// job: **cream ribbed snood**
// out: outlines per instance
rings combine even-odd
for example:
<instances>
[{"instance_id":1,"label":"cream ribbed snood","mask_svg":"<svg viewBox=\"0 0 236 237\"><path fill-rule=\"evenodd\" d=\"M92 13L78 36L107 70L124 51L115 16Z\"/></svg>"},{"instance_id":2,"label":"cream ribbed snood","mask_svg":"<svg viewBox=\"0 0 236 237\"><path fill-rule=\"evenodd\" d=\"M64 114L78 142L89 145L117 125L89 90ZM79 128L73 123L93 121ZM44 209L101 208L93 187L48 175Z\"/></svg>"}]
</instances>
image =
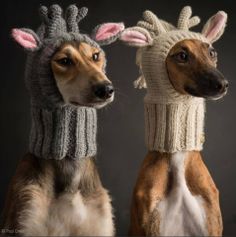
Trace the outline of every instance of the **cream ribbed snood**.
<instances>
[{"instance_id":1,"label":"cream ribbed snood","mask_svg":"<svg viewBox=\"0 0 236 237\"><path fill-rule=\"evenodd\" d=\"M166 58L170 50L176 43L185 39L197 39L206 42L206 39L200 34L188 31L178 30L173 30L154 38L153 46L140 49L137 54L138 61L140 61L141 70L146 81L147 87L147 93L144 100L145 114L145 136L146 144L149 150L154 150L162 152L167 152L171 153L181 151L202 150L204 139L204 112L205 110L204 99L195 97L188 95L183 95L177 92L170 83L166 67Z\"/></svg>"},{"instance_id":2,"label":"cream ribbed snood","mask_svg":"<svg viewBox=\"0 0 236 237\"><path fill-rule=\"evenodd\" d=\"M202 146L204 141L204 134L203 130L204 122L204 102L201 100L197 101L192 101L188 103L172 103L168 104L152 103L145 103L145 138L146 144L149 150L156 150L156 151L173 153L174 152L181 151L202 150Z\"/></svg>"},{"instance_id":3,"label":"cream ribbed snood","mask_svg":"<svg viewBox=\"0 0 236 237\"><path fill-rule=\"evenodd\" d=\"M143 87L147 88L147 93L144 100L145 106L145 123L146 143L149 150L153 150L172 153L179 151L201 150L204 142L204 120L205 106L203 98L194 97L188 94L181 94L175 90L170 81L167 70L166 60L171 49L178 43L184 40L197 40L208 45L210 47L212 43L219 39L223 33L226 24L227 16L226 12L220 11L209 19L200 33L195 32L188 30L201 22L199 16L192 16L192 10L190 6L186 6L181 11L176 26L158 18L154 13L148 10L144 11L142 19L138 22L136 26L126 28L121 35L120 39L127 44L138 48L136 62L140 69L141 76L134 82L134 86L140 89Z\"/></svg>"}]
</instances>

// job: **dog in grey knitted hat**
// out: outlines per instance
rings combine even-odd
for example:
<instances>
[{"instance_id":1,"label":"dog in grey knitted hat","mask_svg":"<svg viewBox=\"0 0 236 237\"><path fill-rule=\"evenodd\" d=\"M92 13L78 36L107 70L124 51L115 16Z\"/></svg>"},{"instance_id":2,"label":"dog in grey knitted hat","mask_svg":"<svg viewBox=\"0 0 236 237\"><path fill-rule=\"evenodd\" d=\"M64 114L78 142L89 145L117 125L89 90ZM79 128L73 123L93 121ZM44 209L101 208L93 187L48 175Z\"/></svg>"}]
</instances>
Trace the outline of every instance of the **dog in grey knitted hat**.
<instances>
[{"instance_id":1,"label":"dog in grey knitted hat","mask_svg":"<svg viewBox=\"0 0 236 237\"><path fill-rule=\"evenodd\" d=\"M222 223L218 191L209 173L202 160L200 152L203 146L204 138L204 125L205 99L219 99L227 93L228 82L216 67L217 61L217 54L212 44L220 38L223 33L226 24L227 16L226 12L220 11L208 20L200 34L189 30L192 27L198 24L201 20L196 16L192 17L191 8L187 6L182 10L176 27L160 19L150 11L144 11L143 20L138 22L137 26L125 29L121 35L121 40L131 46L137 47L137 62L142 76L134 83L137 88L147 87L147 93L144 100L145 106L145 122L146 144L149 151L143 163L134 189L131 216L130 234L140 236L144 235L157 236L218 236L222 234Z\"/></svg>"},{"instance_id":2,"label":"dog in grey knitted hat","mask_svg":"<svg viewBox=\"0 0 236 237\"><path fill-rule=\"evenodd\" d=\"M96 109L104 106L113 101L114 91L112 84L105 74L106 59L103 51L99 46L112 43L119 37L124 28L123 23L108 23L97 26L91 36L79 32L79 22L87 15L87 8L78 9L75 5L69 6L64 15L61 8L57 5L53 5L49 8L41 6L39 11L42 23L36 33L29 29L12 29L12 38L27 51L28 55L25 76L25 82L31 96L31 116L32 120L29 144L29 153L20 161L15 175L9 189L3 215L3 223L2 228L6 234L15 233L28 236L67 236L71 235L78 236L113 236L114 232L112 209L108 193L102 186L94 160L97 151L96 144L97 122Z\"/></svg>"}]
</instances>

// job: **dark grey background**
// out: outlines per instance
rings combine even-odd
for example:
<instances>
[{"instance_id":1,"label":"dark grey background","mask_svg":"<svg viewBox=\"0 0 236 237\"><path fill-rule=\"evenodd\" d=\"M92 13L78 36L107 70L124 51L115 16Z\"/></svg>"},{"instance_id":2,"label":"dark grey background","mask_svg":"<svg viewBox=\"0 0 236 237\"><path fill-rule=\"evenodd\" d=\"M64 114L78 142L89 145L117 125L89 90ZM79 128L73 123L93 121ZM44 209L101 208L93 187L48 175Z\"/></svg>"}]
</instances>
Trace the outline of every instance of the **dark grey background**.
<instances>
[{"instance_id":1,"label":"dark grey background","mask_svg":"<svg viewBox=\"0 0 236 237\"><path fill-rule=\"evenodd\" d=\"M1 2L0 27L1 31L0 38L1 56L0 103L1 111L0 122L1 126L0 147L1 156L0 163L0 183L1 187L0 198L0 210L2 210L6 190L10 179L14 173L17 162L27 150L28 137L30 125L29 104L29 98L25 88L23 79L25 59L25 53L16 46L9 37L10 29L14 27L29 27L35 29L40 24L36 9L41 4L49 5L53 3L58 3L65 7L71 3L76 3L80 6L87 6L89 10L89 15L80 25L85 32L90 32L97 24L110 21L125 22L126 26L133 26L140 18L143 11L149 9L153 11L160 17L175 23L180 10L184 5L192 5L194 14L200 15L203 23L212 15L219 10L225 10L229 15L229 22L225 33L221 40L215 44L219 57L219 67L230 82L229 94L221 101L211 101L207 102L206 126L206 141L203 153L205 161L220 191L221 206L224 220L224 235L236 235L236 144L235 140L236 130L236 111L235 107L236 97L236 60L235 56L236 30L235 1L224 0L220 1L204 0L206 1L137 0L133 1L123 0L114 1L110 0L64 0L48 1L39 0L17 1L10 0ZM144 143L143 98L145 91L135 90L132 85L138 74L138 70L135 64L135 49L129 48L118 42L104 48L107 54L108 64L107 71L117 90L115 102L111 105L99 112L98 165L104 186L109 190L112 197L118 235L126 235L129 221L129 210L131 195L140 164L147 152Z\"/></svg>"}]
</instances>

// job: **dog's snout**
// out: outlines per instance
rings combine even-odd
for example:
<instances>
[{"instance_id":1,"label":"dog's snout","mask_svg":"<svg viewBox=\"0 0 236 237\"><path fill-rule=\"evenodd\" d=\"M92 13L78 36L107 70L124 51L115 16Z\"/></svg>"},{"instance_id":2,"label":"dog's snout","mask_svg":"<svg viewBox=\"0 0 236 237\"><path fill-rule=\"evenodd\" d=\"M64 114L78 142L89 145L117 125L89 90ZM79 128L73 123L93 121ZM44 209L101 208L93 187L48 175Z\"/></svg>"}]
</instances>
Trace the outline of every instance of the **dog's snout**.
<instances>
[{"instance_id":1,"label":"dog's snout","mask_svg":"<svg viewBox=\"0 0 236 237\"><path fill-rule=\"evenodd\" d=\"M101 84L94 86L94 92L95 96L101 99L106 99L110 98L113 94L114 93L114 89L113 85L109 83L110 84Z\"/></svg>"},{"instance_id":2,"label":"dog's snout","mask_svg":"<svg viewBox=\"0 0 236 237\"><path fill-rule=\"evenodd\" d=\"M195 78L194 78L192 83L196 84L195 85L194 87L190 85L185 85L185 90L188 94L199 97L215 99L216 98L222 98L227 92L229 84L228 82L221 73L220 71L219 71L215 68L211 68L210 70L206 70L196 74Z\"/></svg>"},{"instance_id":3,"label":"dog's snout","mask_svg":"<svg viewBox=\"0 0 236 237\"><path fill-rule=\"evenodd\" d=\"M202 78L204 78L202 81L202 86L204 86L205 90L208 90L210 94L214 94L223 93L227 91L228 87L228 82L224 77L218 70L214 68L204 73Z\"/></svg>"},{"instance_id":4,"label":"dog's snout","mask_svg":"<svg viewBox=\"0 0 236 237\"><path fill-rule=\"evenodd\" d=\"M228 81L224 79L222 80L218 80L214 81L213 85L214 89L218 92L225 92L227 90L228 86Z\"/></svg>"}]
</instances>

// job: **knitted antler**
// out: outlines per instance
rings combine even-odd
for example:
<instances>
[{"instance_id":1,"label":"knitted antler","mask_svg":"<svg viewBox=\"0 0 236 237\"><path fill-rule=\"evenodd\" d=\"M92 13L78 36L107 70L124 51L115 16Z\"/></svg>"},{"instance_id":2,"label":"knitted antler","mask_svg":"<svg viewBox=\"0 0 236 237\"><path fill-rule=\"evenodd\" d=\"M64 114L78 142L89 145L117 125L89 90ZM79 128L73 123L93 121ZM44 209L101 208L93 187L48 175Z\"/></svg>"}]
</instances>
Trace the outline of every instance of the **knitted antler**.
<instances>
[{"instance_id":1,"label":"knitted antler","mask_svg":"<svg viewBox=\"0 0 236 237\"><path fill-rule=\"evenodd\" d=\"M195 16L191 18L192 12L192 10L190 6L185 6L181 11L179 16L178 25L177 23L177 28L181 30L188 30L192 27L195 26L200 23L200 18L197 16Z\"/></svg>"},{"instance_id":2,"label":"knitted antler","mask_svg":"<svg viewBox=\"0 0 236 237\"><path fill-rule=\"evenodd\" d=\"M39 10L39 14L42 20L45 27L45 33L44 38L46 37L50 37L48 38L55 36L55 34L59 31L63 31L65 27L65 23L63 18L62 17L62 10L60 6L55 4L48 9L47 7L43 6L41 6Z\"/></svg>"},{"instance_id":3,"label":"knitted antler","mask_svg":"<svg viewBox=\"0 0 236 237\"><path fill-rule=\"evenodd\" d=\"M48 8L45 6L41 6L39 9L39 15L43 23L46 24L48 23Z\"/></svg>"},{"instance_id":4,"label":"knitted antler","mask_svg":"<svg viewBox=\"0 0 236 237\"><path fill-rule=\"evenodd\" d=\"M68 30L70 32L79 32L79 28L78 23L87 15L88 9L85 7L81 7L83 8L78 9L76 5L71 5L67 8L66 13L66 18Z\"/></svg>"},{"instance_id":5,"label":"knitted antler","mask_svg":"<svg viewBox=\"0 0 236 237\"><path fill-rule=\"evenodd\" d=\"M162 23L160 19L154 14L150 11L148 11L148 10L143 13L143 21L139 21L136 25L146 29L151 32L152 32L156 35L166 32L165 28L164 28Z\"/></svg>"}]
</instances>

